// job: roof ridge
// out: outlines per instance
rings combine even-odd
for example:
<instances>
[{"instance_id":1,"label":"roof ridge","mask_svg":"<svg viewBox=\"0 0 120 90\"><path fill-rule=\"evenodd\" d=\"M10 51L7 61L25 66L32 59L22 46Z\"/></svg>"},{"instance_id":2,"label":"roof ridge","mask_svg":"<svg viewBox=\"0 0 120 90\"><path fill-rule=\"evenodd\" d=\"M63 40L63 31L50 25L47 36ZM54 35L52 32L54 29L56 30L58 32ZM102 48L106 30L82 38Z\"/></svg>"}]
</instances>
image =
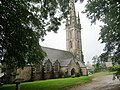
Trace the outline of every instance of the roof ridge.
<instances>
[{"instance_id":1,"label":"roof ridge","mask_svg":"<svg viewBox=\"0 0 120 90\"><path fill-rule=\"evenodd\" d=\"M64 50L58 49L49 47L41 46L42 48L46 48L56 50L67 52L68 52L70 51ZM71 53L72 52L70 52L70 53Z\"/></svg>"}]
</instances>

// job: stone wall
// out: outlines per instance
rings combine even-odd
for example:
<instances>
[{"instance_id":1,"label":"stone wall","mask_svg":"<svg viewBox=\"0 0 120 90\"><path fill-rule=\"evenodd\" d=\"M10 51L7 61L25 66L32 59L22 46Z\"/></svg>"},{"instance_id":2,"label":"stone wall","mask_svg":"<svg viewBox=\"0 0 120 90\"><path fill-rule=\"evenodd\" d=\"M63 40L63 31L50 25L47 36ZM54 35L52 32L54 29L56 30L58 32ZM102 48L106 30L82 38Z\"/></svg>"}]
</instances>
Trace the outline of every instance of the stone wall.
<instances>
[{"instance_id":1,"label":"stone wall","mask_svg":"<svg viewBox=\"0 0 120 90\"><path fill-rule=\"evenodd\" d=\"M60 72L54 72L54 78L59 78L60 76Z\"/></svg>"},{"instance_id":2,"label":"stone wall","mask_svg":"<svg viewBox=\"0 0 120 90\"><path fill-rule=\"evenodd\" d=\"M18 70L17 68L17 72L18 76L17 74L16 79L19 78L24 80L22 81L30 81L31 79L32 72L31 68L32 70L31 66L25 66L23 69L19 68Z\"/></svg>"},{"instance_id":3,"label":"stone wall","mask_svg":"<svg viewBox=\"0 0 120 90\"><path fill-rule=\"evenodd\" d=\"M52 66L52 70L48 72L45 70L43 66L40 66L40 68L35 68L37 67L32 68L31 66L25 66L22 70L21 68L17 69L17 74L14 80L17 79L23 79L23 81L28 81L35 80L33 81L44 79L49 79L63 77L69 77L75 74L76 73L81 73L82 71L82 75L87 75L87 69L85 68L81 68L80 70L80 66L74 61L76 60L71 60L69 64L67 65L69 66L62 66L60 67L60 71L54 71Z\"/></svg>"},{"instance_id":4,"label":"stone wall","mask_svg":"<svg viewBox=\"0 0 120 90\"><path fill-rule=\"evenodd\" d=\"M68 67L64 66L62 66L60 70L60 77L67 77L68 75Z\"/></svg>"},{"instance_id":5,"label":"stone wall","mask_svg":"<svg viewBox=\"0 0 120 90\"><path fill-rule=\"evenodd\" d=\"M54 78L54 76L53 72L45 72L44 75L44 79L50 79Z\"/></svg>"},{"instance_id":6,"label":"stone wall","mask_svg":"<svg viewBox=\"0 0 120 90\"><path fill-rule=\"evenodd\" d=\"M84 76L87 76L88 74L87 68L81 68L82 72L83 77Z\"/></svg>"},{"instance_id":7,"label":"stone wall","mask_svg":"<svg viewBox=\"0 0 120 90\"><path fill-rule=\"evenodd\" d=\"M33 80L37 81L35 80L41 80L42 79L42 75L41 77L42 73L40 72L35 72L34 75Z\"/></svg>"}]
</instances>

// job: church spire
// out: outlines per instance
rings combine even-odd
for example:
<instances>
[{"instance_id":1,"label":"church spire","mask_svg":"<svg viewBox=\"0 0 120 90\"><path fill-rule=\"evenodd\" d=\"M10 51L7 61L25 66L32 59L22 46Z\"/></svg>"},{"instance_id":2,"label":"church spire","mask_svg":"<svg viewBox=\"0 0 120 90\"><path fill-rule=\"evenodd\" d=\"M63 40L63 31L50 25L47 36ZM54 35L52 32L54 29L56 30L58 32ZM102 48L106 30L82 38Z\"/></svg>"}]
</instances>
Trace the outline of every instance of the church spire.
<instances>
[{"instance_id":1,"label":"church spire","mask_svg":"<svg viewBox=\"0 0 120 90\"><path fill-rule=\"evenodd\" d=\"M82 45L81 38L81 27L79 13L77 18L77 15L76 17L75 4L75 0L70 0L70 16L66 22L66 44L67 50L71 52L77 59L78 57L78 60L83 61Z\"/></svg>"},{"instance_id":2,"label":"church spire","mask_svg":"<svg viewBox=\"0 0 120 90\"><path fill-rule=\"evenodd\" d=\"M70 0L70 24L74 25L78 24L76 22L76 18L75 5L75 0Z\"/></svg>"},{"instance_id":3,"label":"church spire","mask_svg":"<svg viewBox=\"0 0 120 90\"><path fill-rule=\"evenodd\" d=\"M80 21L79 12L78 13L78 21Z\"/></svg>"},{"instance_id":4,"label":"church spire","mask_svg":"<svg viewBox=\"0 0 120 90\"><path fill-rule=\"evenodd\" d=\"M81 25L80 20L79 11L78 14L78 26L81 31Z\"/></svg>"}]
</instances>

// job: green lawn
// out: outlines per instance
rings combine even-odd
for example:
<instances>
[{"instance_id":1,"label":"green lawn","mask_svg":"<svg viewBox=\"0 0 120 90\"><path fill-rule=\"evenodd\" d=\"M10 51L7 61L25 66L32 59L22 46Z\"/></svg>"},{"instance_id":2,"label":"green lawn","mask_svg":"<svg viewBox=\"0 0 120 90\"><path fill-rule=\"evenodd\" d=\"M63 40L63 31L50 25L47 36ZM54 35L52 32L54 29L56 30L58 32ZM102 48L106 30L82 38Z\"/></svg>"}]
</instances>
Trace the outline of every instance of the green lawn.
<instances>
[{"instance_id":1,"label":"green lawn","mask_svg":"<svg viewBox=\"0 0 120 90\"><path fill-rule=\"evenodd\" d=\"M92 74L90 77L92 78L100 76L111 75L115 72L100 72L98 73Z\"/></svg>"},{"instance_id":2,"label":"green lawn","mask_svg":"<svg viewBox=\"0 0 120 90\"><path fill-rule=\"evenodd\" d=\"M106 72L100 72L102 73L97 73L90 76L86 76L71 78L63 78L57 79L43 80L31 82L22 83L20 86L21 90L66 90L71 87L76 85L81 84L87 83L91 81L91 78L95 77L100 76L111 74L112 73ZM15 85L11 84L7 85L0 86L0 90L15 90Z\"/></svg>"}]
</instances>

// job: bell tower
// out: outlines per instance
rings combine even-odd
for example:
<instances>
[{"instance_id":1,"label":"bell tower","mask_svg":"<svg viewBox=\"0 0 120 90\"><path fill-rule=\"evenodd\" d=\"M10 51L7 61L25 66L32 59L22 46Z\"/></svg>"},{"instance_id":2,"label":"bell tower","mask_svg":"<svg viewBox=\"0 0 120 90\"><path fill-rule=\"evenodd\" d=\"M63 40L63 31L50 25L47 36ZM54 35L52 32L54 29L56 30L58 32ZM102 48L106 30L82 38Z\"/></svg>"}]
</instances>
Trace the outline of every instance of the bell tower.
<instances>
[{"instance_id":1,"label":"bell tower","mask_svg":"<svg viewBox=\"0 0 120 90\"><path fill-rule=\"evenodd\" d=\"M81 61L84 62L83 57L82 47L81 34L81 27L79 14L79 12L77 17L76 18L75 5L75 1L74 0L70 0L70 16L67 20L66 23L66 45L67 51L71 51L69 52L73 53L73 55Z\"/></svg>"}]
</instances>

